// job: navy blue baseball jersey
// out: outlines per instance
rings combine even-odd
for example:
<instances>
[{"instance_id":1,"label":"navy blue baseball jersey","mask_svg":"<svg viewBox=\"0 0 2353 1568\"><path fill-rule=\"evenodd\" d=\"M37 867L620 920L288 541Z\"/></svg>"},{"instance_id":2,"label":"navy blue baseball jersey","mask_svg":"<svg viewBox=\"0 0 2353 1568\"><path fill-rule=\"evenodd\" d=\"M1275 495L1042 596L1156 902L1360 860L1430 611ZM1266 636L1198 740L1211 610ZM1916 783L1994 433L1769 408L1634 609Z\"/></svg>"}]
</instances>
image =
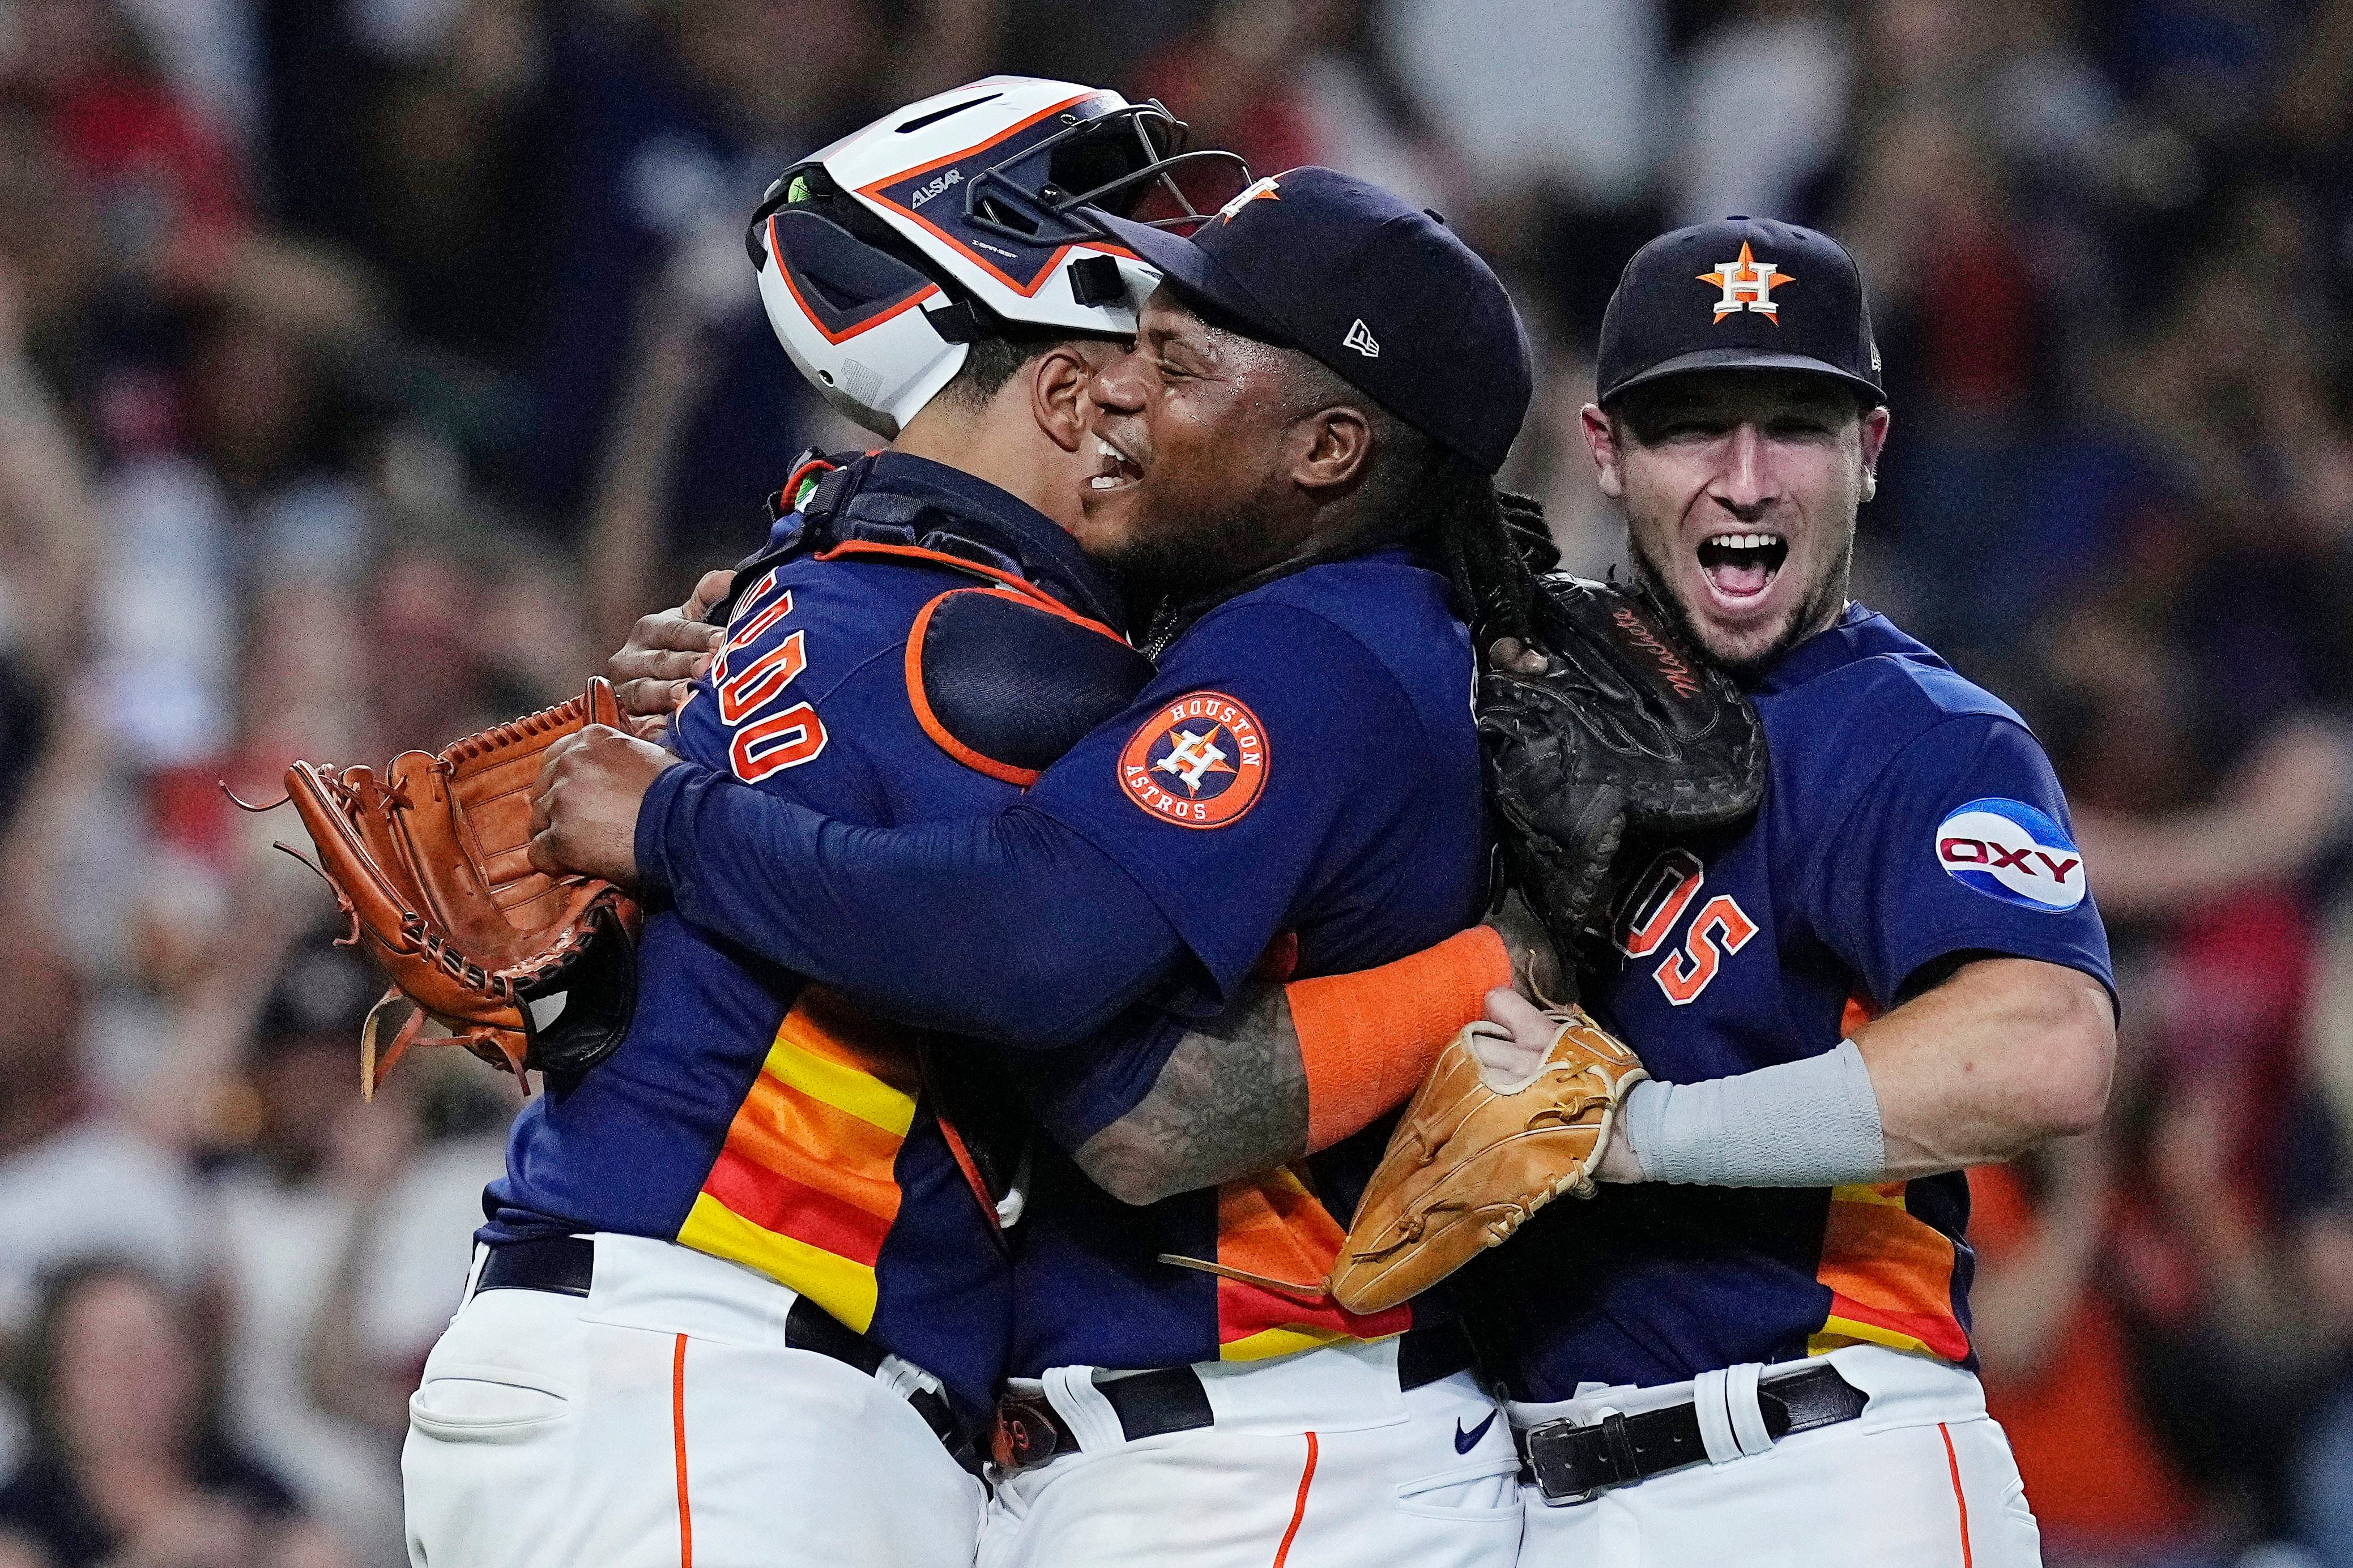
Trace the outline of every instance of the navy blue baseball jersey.
<instances>
[{"instance_id":1,"label":"navy blue baseball jersey","mask_svg":"<svg viewBox=\"0 0 2353 1568\"><path fill-rule=\"evenodd\" d=\"M991 1220L945 1137L919 1065L920 1033L887 1022L657 903L642 929L637 1007L619 1049L575 1085L552 1084L523 1109L511 1134L507 1173L489 1189L484 1241L596 1229L672 1240L768 1274L942 1379L968 1410L993 1399L1008 1332L1009 1266ZM679 715L671 743L689 763L738 787L808 803L843 820L877 826L994 811L1017 795L1016 785L953 757L911 698L906 647L927 605L976 586L972 566L908 547L885 555L792 558L758 576L735 605L723 650ZM1091 616L1115 615L1113 597L1064 531L1002 490L925 460L886 453L862 465L867 490L934 504L955 520L960 535L1016 559L1048 563ZM797 533L797 515L777 524L777 541Z\"/></svg>"},{"instance_id":2,"label":"navy blue baseball jersey","mask_svg":"<svg viewBox=\"0 0 2353 1568\"><path fill-rule=\"evenodd\" d=\"M1395 551L1309 567L1213 609L1163 654L1160 675L1126 716L1099 730L1041 778L1022 805L1077 832L1126 871L1186 942L1219 998L1229 994L1274 945L1284 970L1313 976L1371 967L1439 942L1477 920L1484 889L1480 759L1470 711L1471 650L1441 576ZM1107 1197L1060 1156L1046 1158L1016 1263L1015 1374L1066 1363L1134 1368L1277 1355L1334 1341L1389 1335L1445 1310L1439 1297L1366 1318L1156 1260L1169 1253L1313 1286L1335 1261L1345 1220L1388 1139L1387 1119L1299 1165L1134 1209ZM1151 1087L1176 1034L1166 1032L1157 1052L1085 1047L1013 1058L1032 1102L1060 1147L1074 1148L1134 1106Z\"/></svg>"},{"instance_id":3,"label":"navy blue baseball jersey","mask_svg":"<svg viewBox=\"0 0 2353 1568\"><path fill-rule=\"evenodd\" d=\"M2058 784L2042 748L2016 714L1879 615L1852 605L1836 626L1796 647L1752 687L1771 755L1766 799L1750 826L1659 853L1631 883L1617 911L1618 972L1588 999L1662 1080L1700 1082L1820 1054L1959 955L2011 955L2075 968L2113 987L2108 951ZM1545 1401L1571 1397L1579 1383L1662 1384L1735 1363L1788 1359L1870 1342L1970 1365L1967 1182L1955 1173L1901 1184L1806 1190L1606 1185L1591 1203L1554 1205L1490 1258L1477 1284L1516 1343L1515 1396Z\"/></svg>"},{"instance_id":4,"label":"navy blue baseball jersey","mask_svg":"<svg viewBox=\"0 0 2353 1568\"><path fill-rule=\"evenodd\" d=\"M1139 1001L1178 1014L1212 1012L1273 951L1307 976L1364 968L1416 952L1475 921L1482 900L1484 826L1467 632L1451 613L1446 580L1402 550L1302 568L1213 607L1163 654L1158 676L1126 713L1095 729L995 819L871 831L683 767L657 778L639 810L638 864L692 919L807 974L907 1016L1031 1047L1008 1059L1059 1145L1072 1150L1148 1093L1176 1033L1134 1025ZM1341 1228L1386 1135L1374 1127L1300 1167L1134 1210L1096 1193L1054 1152L1045 1151L1018 1246L1017 1372L1074 1363L1134 1368L1278 1354L1339 1339L1396 1333L1439 1302L1361 1321L1271 1291L1159 1261L1165 1252L1311 1286L1336 1258Z\"/></svg>"}]
</instances>

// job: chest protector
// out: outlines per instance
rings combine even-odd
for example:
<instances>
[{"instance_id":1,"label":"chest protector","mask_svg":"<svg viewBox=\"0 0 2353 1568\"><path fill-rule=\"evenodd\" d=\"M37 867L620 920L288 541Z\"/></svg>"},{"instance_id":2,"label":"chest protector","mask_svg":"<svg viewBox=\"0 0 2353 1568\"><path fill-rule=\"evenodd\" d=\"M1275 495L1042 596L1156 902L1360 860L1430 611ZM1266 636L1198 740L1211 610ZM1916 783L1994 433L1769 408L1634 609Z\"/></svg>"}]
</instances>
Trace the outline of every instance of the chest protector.
<instances>
[{"instance_id":1,"label":"chest protector","mask_svg":"<svg viewBox=\"0 0 2353 1568\"><path fill-rule=\"evenodd\" d=\"M864 488L868 465L811 457L769 505L781 522L798 497L798 524L772 537L769 548L736 568L733 588L708 617L725 626L738 595L769 568L791 559L863 560L950 569L973 580L970 585L945 590L922 607L909 630L903 672L913 713L927 735L959 764L1024 788L1090 731L1124 710L1153 677L1152 662L1088 609L1103 609L1090 585L1070 581L1053 563L1027 554L1008 531L961 516L924 498Z\"/></svg>"}]
</instances>

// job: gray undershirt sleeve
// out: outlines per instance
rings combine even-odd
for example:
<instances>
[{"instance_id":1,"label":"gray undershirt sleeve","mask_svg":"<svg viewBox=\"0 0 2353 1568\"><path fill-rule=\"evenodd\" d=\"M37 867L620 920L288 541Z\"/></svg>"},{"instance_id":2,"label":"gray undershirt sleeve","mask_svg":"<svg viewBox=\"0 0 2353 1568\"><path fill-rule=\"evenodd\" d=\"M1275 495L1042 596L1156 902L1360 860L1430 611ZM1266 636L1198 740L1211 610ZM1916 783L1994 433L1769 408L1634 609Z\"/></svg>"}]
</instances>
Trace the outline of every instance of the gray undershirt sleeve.
<instances>
[{"instance_id":1,"label":"gray undershirt sleeve","mask_svg":"<svg viewBox=\"0 0 2353 1568\"><path fill-rule=\"evenodd\" d=\"M1736 1187L1822 1187L1877 1182L1886 1168L1881 1110L1860 1049L1849 1039L1830 1053L1693 1085L1646 1080L1630 1089L1624 1109L1629 1143L1647 1181Z\"/></svg>"}]
</instances>

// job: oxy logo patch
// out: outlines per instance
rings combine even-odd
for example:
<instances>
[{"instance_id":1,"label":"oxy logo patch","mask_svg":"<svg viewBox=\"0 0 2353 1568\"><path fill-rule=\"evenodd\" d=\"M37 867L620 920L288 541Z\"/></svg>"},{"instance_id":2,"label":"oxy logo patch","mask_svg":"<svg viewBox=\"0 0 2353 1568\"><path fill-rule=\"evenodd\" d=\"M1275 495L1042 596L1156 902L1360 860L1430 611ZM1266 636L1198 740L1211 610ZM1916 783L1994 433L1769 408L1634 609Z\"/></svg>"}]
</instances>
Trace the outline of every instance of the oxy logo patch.
<instances>
[{"instance_id":1,"label":"oxy logo patch","mask_svg":"<svg viewBox=\"0 0 2353 1568\"><path fill-rule=\"evenodd\" d=\"M2079 906L2088 889L2082 858L2071 837L2047 814L2016 800L1983 796L1952 811L1936 828L1932 847L1940 865L1957 880L1975 890L2028 909L2058 913Z\"/></svg>"}]
</instances>

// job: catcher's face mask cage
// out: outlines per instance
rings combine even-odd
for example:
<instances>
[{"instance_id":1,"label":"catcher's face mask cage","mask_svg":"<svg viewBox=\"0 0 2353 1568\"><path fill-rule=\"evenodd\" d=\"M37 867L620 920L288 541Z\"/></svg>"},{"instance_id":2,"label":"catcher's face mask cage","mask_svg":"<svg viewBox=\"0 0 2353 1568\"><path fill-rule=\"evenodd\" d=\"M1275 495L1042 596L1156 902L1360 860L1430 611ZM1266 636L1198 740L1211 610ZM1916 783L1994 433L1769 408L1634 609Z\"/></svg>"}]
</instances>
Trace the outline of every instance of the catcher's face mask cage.
<instances>
[{"instance_id":1,"label":"catcher's face mask cage","mask_svg":"<svg viewBox=\"0 0 2353 1568\"><path fill-rule=\"evenodd\" d=\"M1077 210L1092 204L1165 227L1196 225L1249 182L1248 169L1233 153L1185 151L1186 128L1155 102L1132 106L1117 94L1058 81L999 76L912 105L817 153L779 178L755 213L746 239L770 321L794 363L841 414L890 439L956 374L971 341L1008 326L1110 337L1132 336L1137 308L1159 275L1088 224Z\"/></svg>"}]
</instances>

